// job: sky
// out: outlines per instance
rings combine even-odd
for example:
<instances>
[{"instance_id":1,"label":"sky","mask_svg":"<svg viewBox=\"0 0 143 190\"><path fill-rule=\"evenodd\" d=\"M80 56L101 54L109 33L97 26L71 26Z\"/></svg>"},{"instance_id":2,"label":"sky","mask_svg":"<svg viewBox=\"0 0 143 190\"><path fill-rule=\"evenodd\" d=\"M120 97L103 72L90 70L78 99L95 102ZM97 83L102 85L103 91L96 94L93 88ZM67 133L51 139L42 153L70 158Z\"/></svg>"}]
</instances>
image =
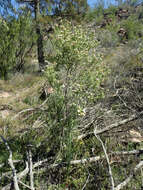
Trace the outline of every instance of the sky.
<instances>
[{"instance_id":1,"label":"sky","mask_svg":"<svg viewBox=\"0 0 143 190\"><path fill-rule=\"evenodd\" d=\"M90 7L94 7L95 3L103 1L101 0L87 0ZM106 2L106 6L105 4L106 7L108 3L111 3L116 4L115 1L116 0L103 0ZM12 0L14 6L16 6L15 0Z\"/></svg>"},{"instance_id":2,"label":"sky","mask_svg":"<svg viewBox=\"0 0 143 190\"><path fill-rule=\"evenodd\" d=\"M97 3L98 1L98 3L103 1L104 3L105 1L105 6L108 6L110 3L116 5L117 2L114 0L88 0L88 5L89 3L90 7L94 7L95 3Z\"/></svg>"}]
</instances>

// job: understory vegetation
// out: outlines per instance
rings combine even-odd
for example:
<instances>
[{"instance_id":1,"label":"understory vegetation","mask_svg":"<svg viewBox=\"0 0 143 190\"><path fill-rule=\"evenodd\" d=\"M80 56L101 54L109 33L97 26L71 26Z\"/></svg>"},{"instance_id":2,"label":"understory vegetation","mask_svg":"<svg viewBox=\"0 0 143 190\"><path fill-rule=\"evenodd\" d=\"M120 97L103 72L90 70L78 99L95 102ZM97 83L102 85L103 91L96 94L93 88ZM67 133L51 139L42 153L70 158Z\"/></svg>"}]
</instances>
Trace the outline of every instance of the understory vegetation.
<instances>
[{"instance_id":1,"label":"understory vegetation","mask_svg":"<svg viewBox=\"0 0 143 190\"><path fill-rule=\"evenodd\" d=\"M2 10L0 20L0 189L5 190L24 190L28 189L35 190L109 190L141 190L143 186L143 134L142 130L143 126L143 15L143 1L117 1L118 6L110 4L105 6L104 1L97 3L94 8L90 8L85 0L81 1L62 1L53 2L32 0L25 2L20 0L16 3L23 3L16 10L8 0L0 3Z\"/></svg>"}]
</instances>

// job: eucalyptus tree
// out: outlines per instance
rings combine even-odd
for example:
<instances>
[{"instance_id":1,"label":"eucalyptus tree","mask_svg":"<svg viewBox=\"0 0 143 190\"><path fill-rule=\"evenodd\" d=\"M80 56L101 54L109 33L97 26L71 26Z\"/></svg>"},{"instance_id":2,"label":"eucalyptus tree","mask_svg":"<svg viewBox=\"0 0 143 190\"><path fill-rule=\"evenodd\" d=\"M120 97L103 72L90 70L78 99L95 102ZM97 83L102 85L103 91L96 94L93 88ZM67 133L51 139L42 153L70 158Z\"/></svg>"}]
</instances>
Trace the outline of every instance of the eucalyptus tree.
<instances>
[{"instance_id":1,"label":"eucalyptus tree","mask_svg":"<svg viewBox=\"0 0 143 190\"><path fill-rule=\"evenodd\" d=\"M40 71L42 71L43 68L45 64L44 55L43 40L43 38L41 29L40 20L40 9L44 3L46 5L47 2L43 0L42 1L38 0L17 0L18 3L26 3L27 5L30 9L33 14L34 12L35 23L35 27L37 35L37 47L38 59Z\"/></svg>"}]
</instances>

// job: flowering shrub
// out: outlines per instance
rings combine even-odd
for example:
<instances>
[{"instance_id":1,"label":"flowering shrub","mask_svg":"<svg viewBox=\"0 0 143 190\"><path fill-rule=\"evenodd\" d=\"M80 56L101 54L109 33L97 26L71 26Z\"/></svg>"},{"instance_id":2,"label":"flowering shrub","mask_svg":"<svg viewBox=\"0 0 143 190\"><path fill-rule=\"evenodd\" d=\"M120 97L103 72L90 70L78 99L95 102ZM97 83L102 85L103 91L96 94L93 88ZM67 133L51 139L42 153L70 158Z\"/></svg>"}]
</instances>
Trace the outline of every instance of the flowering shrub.
<instances>
[{"instance_id":1,"label":"flowering shrub","mask_svg":"<svg viewBox=\"0 0 143 190\"><path fill-rule=\"evenodd\" d=\"M98 43L93 32L87 31L86 28L81 25L73 25L71 22L63 20L65 21L61 21L60 26L57 26L53 38L53 42L55 50L55 55L50 57L50 61L54 64L47 68L46 74L53 88L57 87L61 89L63 93L66 87L67 96L72 98L72 103L81 104L83 108L87 104L92 102L98 98L100 98L104 95L103 90L100 85L103 83L109 71L108 67L103 63L101 55L96 53L96 50ZM51 77L52 79L53 82L51 82Z\"/></svg>"}]
</instances>

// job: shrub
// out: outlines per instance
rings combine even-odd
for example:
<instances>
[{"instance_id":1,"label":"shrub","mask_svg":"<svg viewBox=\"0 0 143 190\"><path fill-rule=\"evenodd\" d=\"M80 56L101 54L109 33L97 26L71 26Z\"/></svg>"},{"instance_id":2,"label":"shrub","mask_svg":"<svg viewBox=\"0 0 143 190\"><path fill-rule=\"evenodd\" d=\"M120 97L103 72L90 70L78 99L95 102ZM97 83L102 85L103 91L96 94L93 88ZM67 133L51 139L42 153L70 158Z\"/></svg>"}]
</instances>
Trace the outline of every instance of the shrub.
<instances>
[{"instance_id":1,"label":"shrub","mask_svg":"<svg viewBox=\"0 0 143 190\"><path fill-rule=\"evenodd\" d=\"M70 160L75 152L73 145L73 129L76 128L78 119L84 115L84 108L89 105L94 104L98 98L102 98L104 95L104 91L101 87L101 83L103 83L109 71L108 67L103 63L101 54L97 54L95 50L98 44L94 34L88 31L80 25L76 26L72 25L73 24L68 21L63 20L60 25L56 27L54 36L53 37L53 42L55 51L55 55L47 58L51 63L47 68L45 75L49 84L53 89L53 93L49 97L47 103L47 114L46 118L47 124L50 128L48 126L48 138L51 143L51 150L59 149L62 159Z\"/></svg>"},{"instance_id":2,"label":"shrub","mask_svg":"<svg viewBox=\"0 0 143 190\"><path fill-rule=\"evenodd\" d=\"M116 32L112 29L112 32L111 30L110 32L111 28L110 26L110 31L109 29L103 30L98 31L97 33L97 37L100 42L101 46L107 48L114 47L118 45L119 43L119 38Z\"/></svg>"},{"instance_id":3,"label":"shrub","mask_svg":"<svg viewBox=\"0 0 143 190\"><path fill-rule=\"evenodd\" d=\"M121 27L122 27L126 30L127 34L127 36L128 40L133 39L138 39L140 34L142 34L143 29L143 25L133 16L131 16L126 20L125 20L121 23Z\"/></svg>"},{"instance_id":4,"label":"shrub","mask_svg":"<svg viewBox=\"0 0 143 190\"><path fill-rule=\"evenodd\" d=\"M95 50L98 44L96 39L94 33L88 31L80 25L74 27L69 21L64 21L65 23L62 21L61 25L56 28L55 34L54 38L55 56L51 57L50 60L54 64L47 68L46 74L51 85L54 89L57 86L63 92L68 84L68 93L75 97L75 99L78 99L77 102L81 101L83 106L90 102L95 101L96 98L100 98L103 94L103 90L99 85L104 81L106 76L108 72L107 66L103 63L101 54L97 54Z\"/></svg>"}]
</instances>

